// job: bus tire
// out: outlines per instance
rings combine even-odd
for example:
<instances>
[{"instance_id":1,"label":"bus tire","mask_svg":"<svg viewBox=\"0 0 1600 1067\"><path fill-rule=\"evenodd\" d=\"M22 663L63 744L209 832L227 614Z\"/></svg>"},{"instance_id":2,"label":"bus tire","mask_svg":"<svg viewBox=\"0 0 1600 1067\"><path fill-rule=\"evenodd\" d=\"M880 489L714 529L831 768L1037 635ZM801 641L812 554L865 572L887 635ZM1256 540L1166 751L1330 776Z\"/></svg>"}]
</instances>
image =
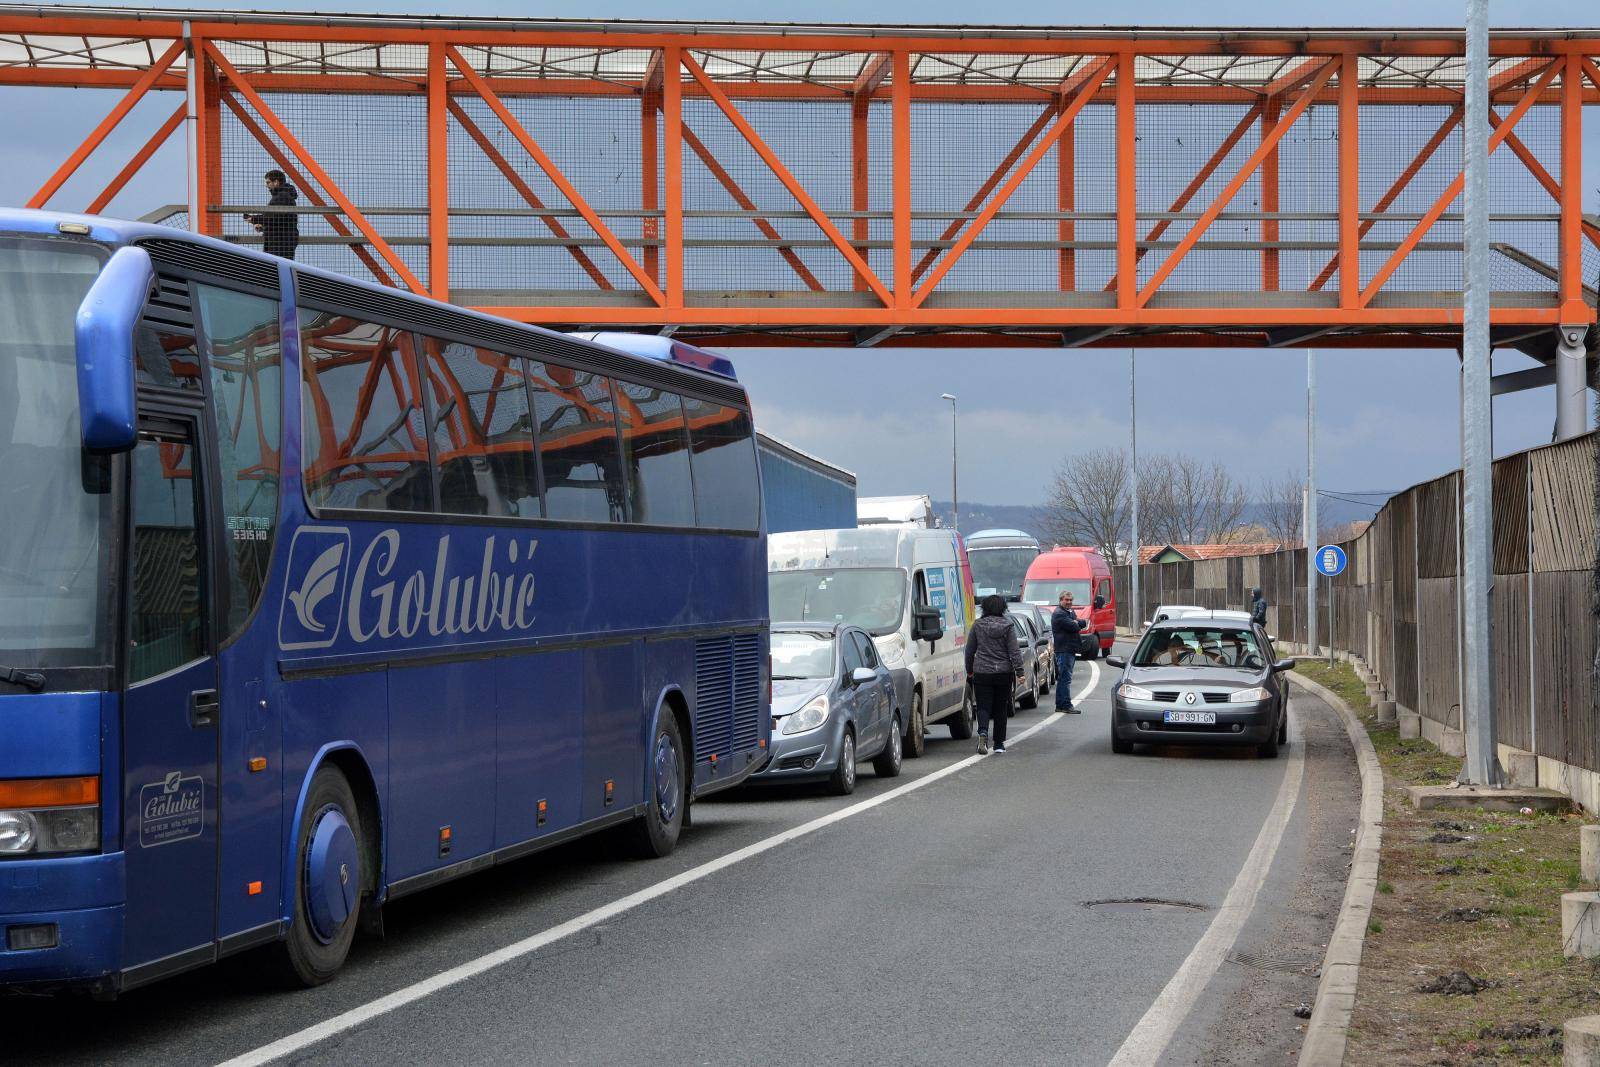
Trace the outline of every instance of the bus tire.
<instances>
[{"instance_id":1,"label":"bus tire","mask_svg":"<svg viewBox=\"0 0 1600 1067\"><path fill-rule=\"evenodd\" d=\"M952 738L956 740L966 740L973 737L975 729L975 720L971 700L971 690L969 685L964 690L960 706L956 713L948 719L949 730Z\"/></svg>"},{"instance_id":2,"label":"bus tire","mask_svg":"<svg viewBox=\"0 0 1600 1067\"><path fill-rule=\"evenodd\" d=\"M347 778L335 767L326 764L318 769L308 790L296 836L291 922L285 939L275 945L279 974L289 986L314 987L332 979L344 962L361 920L363 830L356 800Z\"/></svg>"},{"instance_id":3,"label":"bus tire","mask_svg":"<svg viewBox=\"0 0 1600 1067\"><path fill-rule=\"evenodd\" d=\"M903 758L903 741L899 715L897 711L892 720L889 736L882 750L873 760L875 774L879 777L886 778L898 777L901 773Z\"/></svg>"},{"instance_id":4,"label":"bus tire","mask_svg":"<svg viewBox=\"0 0 1600 1067\"><path fill-rule=\"evenodd\" d=\"M919 689L913 692L911 716L904 736L903 755L907 758L919 758L924 755L926 746L926 720L922 694Z\"/></svg>"},{"instance_id":5,"label":"bus tire","mask_svg":"<svg viewBox=\"0 0 1600 1067\"><path fill-rule=\"evenodd\" d=\"M649 765L645 813L633 823L634 851L643 858L663 858L674 850L683 827L687 809L687 782L682 740L676 716L665 711L660 717L647 757Z\"/></svg>"}]
</instances>

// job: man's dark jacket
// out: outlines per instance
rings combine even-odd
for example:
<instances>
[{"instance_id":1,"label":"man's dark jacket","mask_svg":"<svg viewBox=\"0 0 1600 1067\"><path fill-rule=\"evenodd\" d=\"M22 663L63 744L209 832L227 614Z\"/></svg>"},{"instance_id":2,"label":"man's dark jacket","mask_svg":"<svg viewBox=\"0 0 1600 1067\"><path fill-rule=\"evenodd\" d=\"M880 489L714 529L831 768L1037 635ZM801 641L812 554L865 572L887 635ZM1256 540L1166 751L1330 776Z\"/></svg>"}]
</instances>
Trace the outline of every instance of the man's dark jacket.
<instances>
[{"instance_id":1,"label":"man's dark jacket","mask_svg":"<svg viewBox=\"0 0 1600 1067\"><path fill-rule=\"evenodd\" d=\"M1079 636L1085 626L1075 613L1058 606L1052 613L1051 620L1053 642L1055 651L1060 652L1076 651Z\"/></svg>"},{"instance_id":2,"label":"man's dark jacket","mask_svg":"<svg viewBox=\"0 0 1600 1067\"><path fill-rule=\"evenodd\" d=\"M272 211L273 207L293 208L297 203L298 196L297 189L285 182L274 190L269 201L269 210L254 217L260 221L264 249L267 253L293 259L298 243L298 216L292 211Z\"/></svg>"},{"instance_id":3,"label":"man's dark jacket","mask_svg":"<svg viewBox=\"0 0 1600 1067\"><path fill-rule=\"evenodd\" d=\"M1256 597L1251 603L1251 619L1256 624L1265 627L1267 623L1267 600L1263 597Z\"/></svg>"}]
</instances>

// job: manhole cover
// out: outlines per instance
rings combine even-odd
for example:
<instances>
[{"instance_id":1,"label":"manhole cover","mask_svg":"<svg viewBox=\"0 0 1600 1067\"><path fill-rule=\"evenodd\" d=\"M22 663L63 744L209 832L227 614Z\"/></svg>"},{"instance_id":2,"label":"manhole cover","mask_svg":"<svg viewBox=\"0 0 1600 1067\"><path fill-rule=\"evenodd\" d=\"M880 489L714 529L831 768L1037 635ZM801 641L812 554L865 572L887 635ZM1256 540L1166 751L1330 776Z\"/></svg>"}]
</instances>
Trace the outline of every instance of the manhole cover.
<instances>
[{"instance_id":1,"label":"manhole cover","mask_svg":"<svg viewBox=\"0 0 1600 1067\"><path fill-rule=\"evenodd\" d=\"M1206 911L1205 905L1190 902L1143 897L1137 898L1119 898L1085 901L1083 906L1112 912L1127 913L1141 913L1173 910Z\"/></svg>"},{"instance_id":2,"label":"manhole cover","mask_svg":"<svg viewBox=\"0 0 1600 1067\"><path fill-rule=\"evenodd\" d=\"M1249 951L1232 951L1226 957L1228 962L1259 970L1305 975L1315 977L1321 972L1319 961L1303 958L1287 958L1273 957Z\"/></svg>"}]
</instances>

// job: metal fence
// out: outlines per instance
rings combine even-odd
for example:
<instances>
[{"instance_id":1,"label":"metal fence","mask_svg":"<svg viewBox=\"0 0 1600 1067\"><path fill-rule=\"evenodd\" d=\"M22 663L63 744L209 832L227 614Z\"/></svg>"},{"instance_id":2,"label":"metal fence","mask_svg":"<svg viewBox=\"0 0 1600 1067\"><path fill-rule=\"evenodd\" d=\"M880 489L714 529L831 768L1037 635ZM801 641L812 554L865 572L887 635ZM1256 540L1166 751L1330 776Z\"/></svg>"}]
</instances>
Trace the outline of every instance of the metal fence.
<instances>
[{"instance_id":1,"label":"metal fence","mask_svg":"<svg viewBox=\"0 0 1600 1067\"><path fill-rule=\"evenodd\" d=\"M1595 434L1505 457L1493 465L1494 585L1490 596L1497 738L1500 742L1591 771L1600 771L1600 699L1596 695L1597 636L1596 438ZM1363 535L1343 544L1350 563L1338 579L1321 579L1318 637L1327 647L1330 605L1334 648L1363 657L1399 706L1451 729L1461 729L1460 478L1456 472L1406 490L1389 500ZM1305 549L1256 556L1144 565L1140 574L1141 604L1132 604L1129 567L1116 567L1119 627L1139 626L1161 603L1243 609L1251 587L1260 586L1269 603L1269 629L1281 642L1306 642Z\"/></svg>"}]
</instances>

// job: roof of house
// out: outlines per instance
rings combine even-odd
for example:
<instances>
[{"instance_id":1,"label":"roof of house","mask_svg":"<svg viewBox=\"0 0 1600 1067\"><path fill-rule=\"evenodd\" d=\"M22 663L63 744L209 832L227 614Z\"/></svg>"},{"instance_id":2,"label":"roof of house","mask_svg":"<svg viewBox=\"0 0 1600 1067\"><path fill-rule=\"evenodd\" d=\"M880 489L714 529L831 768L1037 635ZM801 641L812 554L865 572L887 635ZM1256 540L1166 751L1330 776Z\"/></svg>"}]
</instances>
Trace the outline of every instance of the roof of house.
<instances>
[{"instance_id":1,"label":"roof of house","mask_svg":"<svg viewBox=\"0 0 1600 1067\"><path fill-rule=\"evenodd\" d=\"M1175 552L1189 560L1201 560L1267 554L1279 551L1285 546L1276 542L1197 544L1177 544L1140 546L1140 563L1149 563L1170 551Z\"/></svg>"}]
</instances>

